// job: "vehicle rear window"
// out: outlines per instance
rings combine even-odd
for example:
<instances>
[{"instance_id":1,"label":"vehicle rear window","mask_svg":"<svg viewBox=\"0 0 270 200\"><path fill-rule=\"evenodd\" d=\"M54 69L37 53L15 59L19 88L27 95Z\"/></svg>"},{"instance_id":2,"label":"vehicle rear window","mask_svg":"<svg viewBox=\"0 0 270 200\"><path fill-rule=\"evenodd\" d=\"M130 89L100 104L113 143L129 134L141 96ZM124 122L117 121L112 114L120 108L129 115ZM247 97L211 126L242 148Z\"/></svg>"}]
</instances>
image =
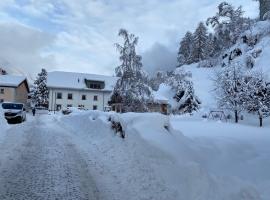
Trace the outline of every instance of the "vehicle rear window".
<instances>
[{"instance_id":1,"label":"vehicle rear window","mask_svg":"<svg viewBox=\"0 0 270 200\"><path fill-rule=\"evenodd\" d=\"M23 104L17 104L7 103L3 103L2 106L3 109L8 109L21 110L23 108Z\"/></svg>"}]
</instances>

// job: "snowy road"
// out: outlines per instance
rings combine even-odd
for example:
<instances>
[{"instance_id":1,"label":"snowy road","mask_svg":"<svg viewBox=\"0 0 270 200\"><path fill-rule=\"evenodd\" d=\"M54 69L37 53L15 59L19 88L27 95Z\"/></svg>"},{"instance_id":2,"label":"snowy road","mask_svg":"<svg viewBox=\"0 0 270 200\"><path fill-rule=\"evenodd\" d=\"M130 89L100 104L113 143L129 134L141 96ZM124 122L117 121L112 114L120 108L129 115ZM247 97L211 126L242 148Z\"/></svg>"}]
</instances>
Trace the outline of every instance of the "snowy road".
<instances>
[{"instance_id":1,"label":"snowy road","mask_svg":"<svg viewBox=\"0 0 270 200\"><path fill-rule=\"evenodd\" d=\"M9 129L6 134L0 145L0 200L10 199L14 200L47 199L63 199L67 200L78 199L89 199L93 200L98 199L98 191L94 181L89 171L89 167L77 147L65 133L67 131L52 121L49 124L41 118L37 118L20 125L16 125Z\"/></svg>"}]
</instances>

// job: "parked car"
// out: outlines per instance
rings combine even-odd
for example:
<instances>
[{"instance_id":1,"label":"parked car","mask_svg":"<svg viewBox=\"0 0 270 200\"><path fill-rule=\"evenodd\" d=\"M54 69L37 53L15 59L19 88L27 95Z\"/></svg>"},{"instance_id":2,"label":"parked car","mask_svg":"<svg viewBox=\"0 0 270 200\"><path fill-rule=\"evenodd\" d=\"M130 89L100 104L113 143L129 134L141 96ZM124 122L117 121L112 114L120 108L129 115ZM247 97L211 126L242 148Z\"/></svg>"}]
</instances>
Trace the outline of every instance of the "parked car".
<instances>
[{"instance_id":1,"label":"parked car","mask_svg":"<svg viewBox=\"0 0 270 200\"><path fill-rule=\"evenodd\" d=\"M20 103L8 103L4 102L3 104L2 102L2 106L5 118L8 122L9 123L14 122L18 122L22 123L22 122L26 121L26 110L24 104Z\"/></svg>"},{"instance_id":2,"label":"parked car","mask_svg":"<svg viewBox=\"0 0 270 200\"><path fill-rule=\"evenodd\" d=\"M68 108L67 109L63 109L62 112L63 115L68 115L72 113L72 109Z\"/></svg>"}]
</instances>

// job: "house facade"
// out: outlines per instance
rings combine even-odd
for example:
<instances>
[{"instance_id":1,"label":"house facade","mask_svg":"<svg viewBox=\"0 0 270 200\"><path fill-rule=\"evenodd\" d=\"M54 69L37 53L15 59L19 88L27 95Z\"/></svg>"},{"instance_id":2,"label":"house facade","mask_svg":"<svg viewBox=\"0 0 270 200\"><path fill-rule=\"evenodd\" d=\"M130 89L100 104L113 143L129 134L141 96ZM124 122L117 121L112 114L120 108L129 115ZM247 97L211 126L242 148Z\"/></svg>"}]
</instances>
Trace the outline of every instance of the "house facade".
<instances>
[{"instance_id":1,"label":"house facade","mask_svg":"<svg viewBox=\"0 0 270 200\"><path fill-rule=\"evenodd\" d=\"M0 75L0 103L5 102L11 102L22 103L27 104L28 102L29 86L26 77L22 76L4 75Z\"/></svg>"},{"instance_id":2,"label":"house facade","mask_svg":"<svg viewBox=\"0 0 270 200\"><path fill-rule=\"evenodd\" d=\"M70 107L78 107L83 109L96 110L104 111L108 106L108 102L110 98L111 93L118 78L115 77L99 75L67 72L56 71L54 72L49 72L47 80L47 86L49 90L49 109L51 111L64 109Z\"/></svg>"}]
</instances>

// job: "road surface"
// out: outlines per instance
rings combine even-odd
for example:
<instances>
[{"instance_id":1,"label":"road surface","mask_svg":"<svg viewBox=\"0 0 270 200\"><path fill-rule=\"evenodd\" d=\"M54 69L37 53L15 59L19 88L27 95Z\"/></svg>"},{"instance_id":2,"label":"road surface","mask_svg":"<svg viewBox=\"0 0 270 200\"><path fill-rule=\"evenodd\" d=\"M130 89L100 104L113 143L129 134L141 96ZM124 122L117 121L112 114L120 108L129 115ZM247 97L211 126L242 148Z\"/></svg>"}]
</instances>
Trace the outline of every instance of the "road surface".
<instances>
[{"instance_id":1,"label":"road surface","mask_svg":"<svg viewBox=\"0 0 270 200\"><path fill-rule=\"evenodd\" d=\"M37 200L42 199L51 200L74 200L72 199L92 200L99 199L99 193L94 180L90 173L88 164L84 159L82 154L66 133L68 131L52 120L50 123L42 120L42 116L29 120L25 123L12 126L1 140L0 147L1 156L0 157L0 200Z\"/></svg>"}]
</instances>

